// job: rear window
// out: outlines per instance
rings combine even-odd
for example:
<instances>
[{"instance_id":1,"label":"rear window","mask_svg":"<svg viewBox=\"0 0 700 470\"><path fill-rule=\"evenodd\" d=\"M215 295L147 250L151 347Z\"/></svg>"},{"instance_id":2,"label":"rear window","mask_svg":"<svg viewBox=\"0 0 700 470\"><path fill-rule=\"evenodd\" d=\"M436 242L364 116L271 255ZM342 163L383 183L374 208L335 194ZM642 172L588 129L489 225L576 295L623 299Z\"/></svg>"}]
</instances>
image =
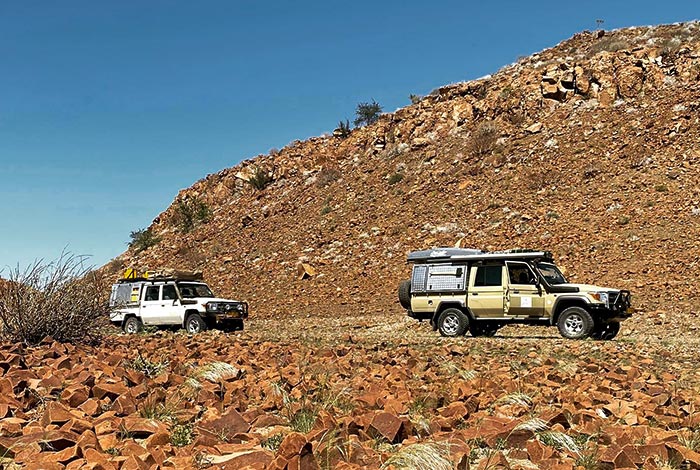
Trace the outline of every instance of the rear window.
<instances>
[{"instance_id":1,"label":"rear window","mask_svg":"<svg viewBox=\"0 0 700 470\"><path fill-rule=\"evenodd\" d=\"M502 286L502 266L478 266L474 284L475 287L498 286Z\"/></svg>"},{"instance_id":2,"label":"rear window","mask_svg":"<svg viewBox=\"0 0 700 470\"><path fill-rule=\"evenodd\" d=\"M163 286L163 300L174 300L178 298L176 290L174 285L168 284L170 285L167 285Z\"/></svg>"}]
</instances>

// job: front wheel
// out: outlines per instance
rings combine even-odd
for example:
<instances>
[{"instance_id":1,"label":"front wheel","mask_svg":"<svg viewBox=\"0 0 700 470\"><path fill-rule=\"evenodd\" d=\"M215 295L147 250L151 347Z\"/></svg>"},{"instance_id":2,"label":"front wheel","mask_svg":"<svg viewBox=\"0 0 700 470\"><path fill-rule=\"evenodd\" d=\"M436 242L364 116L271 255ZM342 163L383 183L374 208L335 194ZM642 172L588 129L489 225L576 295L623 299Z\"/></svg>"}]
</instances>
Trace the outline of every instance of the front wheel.
<instances>
[{"instance_id":1,"label":"front wheel","mask_svg":"<svg viewBox=\"0 0 700 470\"><path fill-rule=\"evenodd\" d=\"M589 336L593 330L594 326L594 322L589 312L582 308L574 306L566 309L562 312L557 322L558 329L562 337L570 339L583 339Z\"/></svg>"},{"instance_id":2,"label":"front wheel","mask_svg":"<svg viewBox=\"0 0 700 470\"><path fill-rule=\"evenodd\" d=\"M469 325L468 317L461 311L455 308L448 308L440 314L438 321L438 330L442 336L451 337L464 335Z\"/></svg>"},{"instance_id":3,"label":"front wheel","mask_svg":"<svg viewBox=\"0 0 700 470\"><path fill-rule=\"evenodd\" d=\"M191 314L186 321L185 328L188 334L196 334L206 330L207 326L206 324L199 314Z\"/></svg>"},{"instance_id":4,"label":"front wheel","mask_svg":"<svg viewBox=\"0 0 700 470\"><path fill-rule=\"evenodd\" d=\"M613 321L608 323L599 325L595 329L591 334L591 338L599 340L611 340L616 337L620 330L620 321Z\"/></svg>"},{"instance_id":5,"label":"front wheel","mask_svg":"<svg viewBox=\"0 0 700 470\"><path fill-rule=\"evenodd\" d=\"M469 330L472 336L477 337L493 337L498 332L499 326L489 325L490 324L478 325L475 321L469 325Z\"/></svg>"}]
</instances>

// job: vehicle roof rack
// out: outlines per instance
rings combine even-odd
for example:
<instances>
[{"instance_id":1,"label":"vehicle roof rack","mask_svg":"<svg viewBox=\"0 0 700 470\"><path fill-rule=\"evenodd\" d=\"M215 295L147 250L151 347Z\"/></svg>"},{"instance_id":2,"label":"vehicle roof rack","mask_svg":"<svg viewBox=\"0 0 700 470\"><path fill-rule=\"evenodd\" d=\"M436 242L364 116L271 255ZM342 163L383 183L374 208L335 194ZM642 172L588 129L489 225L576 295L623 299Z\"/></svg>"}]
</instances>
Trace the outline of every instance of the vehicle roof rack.
<instances>
[{"instance_id":1,"label":"vehicle roof rack","mask_svg":"<svg viewBox=\"0 0 700 470\"><path fill-rule=\"evenodd\" d=\"M203 281L203 275L201 271L180 271L174 270L152 271L147 271L140 273L133 269L127 269L123 277L116 282L121 283L146 282L165 281Z\"/></svg>"},{"instance_id":2,"label":"vehicle roof rack","mask_svg":"<svg viewBox=\"0 0 700 470\"><path fill-rule=\"evenodd\" d=\"M525 249L520 248L489 252L476 249L444 248L437 248L430 250L422 250L409 253L407 260L410 263L418 263L439 262L462 261L497 260L504 259L545 259L550 260L553 258L552 253L548 251Z\"/></svg>"}]
</instances>

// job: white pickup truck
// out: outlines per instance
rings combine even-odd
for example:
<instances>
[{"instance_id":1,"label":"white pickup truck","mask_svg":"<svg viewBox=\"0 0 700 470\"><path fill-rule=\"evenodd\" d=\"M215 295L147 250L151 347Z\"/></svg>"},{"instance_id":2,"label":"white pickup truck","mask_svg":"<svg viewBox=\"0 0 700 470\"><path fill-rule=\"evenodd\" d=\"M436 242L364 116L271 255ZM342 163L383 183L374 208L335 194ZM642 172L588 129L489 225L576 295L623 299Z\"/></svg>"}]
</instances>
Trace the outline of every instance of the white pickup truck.
<instances>
[{"instance_id":1,"label":"white pickup truck","mask_svg":"<svg viewBox=\"0 0 700 470\"><path fill-rule=\"evenodd\" d=\"M195 334L210 328L233 329L243 329L243 320L248 317L248 306L246 302L219 298L215 297L208 285L202 281L201 275L173 275L171 276L158 276L136 277L121 279L113 285L109 302L112 309L109 321L122 328L126 334L134 334L142 330L144 325L159 327L184 327L188 333Z\"/></svg>"}]
</instances>

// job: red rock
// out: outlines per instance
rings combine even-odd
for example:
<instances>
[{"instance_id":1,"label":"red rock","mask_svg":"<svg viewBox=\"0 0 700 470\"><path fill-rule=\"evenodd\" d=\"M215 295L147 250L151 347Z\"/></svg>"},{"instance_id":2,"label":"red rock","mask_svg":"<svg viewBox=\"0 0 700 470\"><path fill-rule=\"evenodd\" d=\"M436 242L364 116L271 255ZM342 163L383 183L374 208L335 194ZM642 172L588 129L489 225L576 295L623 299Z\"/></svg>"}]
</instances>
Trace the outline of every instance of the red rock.
<instances>
[{"instance_id":1,"label":"red rock","mask_svg":"<svg viewBox=\"0 0 700 470\"><path fill-rule=\"evenodd\" d=\"M114 402L111 408L112 412L113 410L117 416L124 416L136 413L137 407L135 401L127 394L118 397Z\"/></svg>"},{"instance_id":2,"label":"red rock","mask_svg":"<svg viewBox=\"0 0 700 470\"><path fill-rule=\"evenodd\" d=\"M121 464L120 470L149 470L149 465L144 461L137 456L131 455Z\"/></svg>"},{"instance_id":3,"label":"red rock","mask_svg":"<svg viewBox=\"0 0 700 470\"><path fill-rule=\"evenodd\" d=\"M670 442L666 444L666 446L669 452L669 457L672 459L677 461L680 458L681 461L688 462L695 468L700 468L700 453L694 451L677 443Z\"/></svg>"},{"instance_id":4,"label":"red rock","mask_svg":"<svg viewBox=\"0 0 700 470\"><path fill-rule=\"evenodd\" d=\"M221 468L227 470L234 470L243 468L247 466L257 469L263 469L272 462L273 458L272 454L268 451L251 449L251 450L237 452L229 459L224 462ZM221 457L229 457L225 455Z\"/></svg>"},{"instance_id":5,"label":"red rock","mask_svg":"<svg viewBox=\"0 0 700 470\"><path fill-rule=\"evenodd\" d=\"M449 405L440 411L440 415L447 418L452 418L463 419L469 415L469 411L465 405L461 402L454 402Z\"/></svg>"},{"instance_id":6,"label":"red rock","mask_svg":"<svg viewBox=\"0 0 700 470\"><path fill-rule=\"evenodd\" d=\"M375 415L370 426L370 430L374 431L377 435L381 436L391 443L395 443L400 435L403 425L402 420L390 413L384 412L380 412Z\"/></svg>"},{"instance_id":7,"label":"red rock","mask_svg":"<svg viewBox=\"0 0 700 470\"><path fill-rule=\"evenodd\" d=\"M102 382L104 383L96 383L92 389L92 393L95 398L101 399L107 397L114 400L121 395L127 393L128 389L122 382L112 383Z\"/></svg>"},{"instance_id":8,"label":"red rock","mask_svg":"<svg viewBox=\"0 0 700 470\"><path fill-rule=\"evenodd\" d=\"M71 461L81 457L82 453L81 449L77 446L68 447L58 452L52 452L52 459L59 463L66 464Z\"/></svg>"},{"instance_id":9,"label":"red rock","mask_svg":"<svg viewBox=\"0 0 700 470\"><path fill-rule=\"evenodd\" d=\"M66 403L72 408L76 408L85 402L89 397L89 391L87 387L80 385L71 385L63 390L60 395L62 401Z\"/></svg>"},{"instance_id":10,"label":"red rock","mask_svg":"<svg viewBox=\"0 0 700 470\"><path fill-rule=\"evenodd\" d=\"M22 434L22 431L27 422L25 419L18 418L14 417L4 418L5 419L0 420L0 435L5 436L18 436Z\"/></svg>"},{"instance_id":11,"label":"red rock","mask_svg":"<svg viewBox=\"0 0 700 470\"><path fill-rule=\"evenodd\" d=\"M90 467L94 469L109 470L118 470L116 466L111 462L105 454L100 453L93 449L87 449L84 453L84 458L86 462Z\"/></svg>"},{"instance_id":12,"label":"red rock","mask_svg":"<svg viewBox=\"0 0 700 470\"><path fill-rule=\"evenodd\" d=\"M277 455L287 460L299 455L303 452L309 451L311 448L311 444L307 442L306 438L302 433L292 432L285 437L281 443L277 453Z\"/></svg>"},{"instance_id":13,"label":"red rock","mask_svg":"<svg viewBox=\"0 0 700 470\"><path fill-rule=\"evenodd\" d=\"M214 417L214 415L205 415L199 425L200 428L206 429L219 434L224 433L231 436L237 433L247 433L250 429L250 425L241 415L238 411L233 408L229 408L224 414L219 417Z\"/></svg>"},{"instance_id":14,"label":"red rock","mask_svg":"<svg viewBox=\"0 0 700 470\"><path fill-rule=\"evenodd\" d=\"M486 459L482 459L477 468L477 470L510 470L511 468L508 460L501 450L490 456Z\"/></svg>"},{"instance_id":15,"label":"red rock","mask_svg":"<svg viewBox=\"0 0 700 470\"><path fill-rule=\"evenodd\" d=\"M42 419L42 425L47 426L50 424L64 424L75 417L71 414L69 408L61 403L53 401L47 403Z\"/></svg>"},{"instance_id":16,"label":"red rock","mask_svg":"<svg viewBox=\"0 0 700 470\"><path fill-rule=\"evenodd\" d=\"M133 416L129 416L122 419L121 425L125 431L131 434L135 438L144 438L159 432L167 432L167 427L161 422L152 419L142 418Z\"/></svg>"}]
</instances>

